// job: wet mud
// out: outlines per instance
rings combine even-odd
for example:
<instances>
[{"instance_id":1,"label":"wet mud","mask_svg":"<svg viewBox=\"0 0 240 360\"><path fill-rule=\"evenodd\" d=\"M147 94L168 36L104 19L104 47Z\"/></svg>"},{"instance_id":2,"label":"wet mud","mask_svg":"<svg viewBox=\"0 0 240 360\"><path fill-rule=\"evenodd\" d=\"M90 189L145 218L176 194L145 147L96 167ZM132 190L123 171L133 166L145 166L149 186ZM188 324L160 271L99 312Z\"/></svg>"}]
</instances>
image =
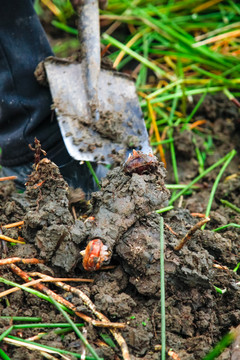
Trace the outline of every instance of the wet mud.
<instances>
[{"instance_id":1,"label":"wet mud","mask_svg":"<svg viewBox=\"0 0 240 360\"><path fill-rule=\"evenodd\" d=\"M20 234L27 243L8 247L7 255L2 247L2 257L19 256L25 258L35 257L46 260L44 264L32 265L19 265L24 271L38 271L58 277L87 277L93 279L93 283L81 283L78 287L89 296L99 310L112 321L127 323L122 332L133 360L156 360L161 358L159 347L161 343L160 282L160 215L154 211L166 206L170 195L164 184L172 180L172 172L169 168L167 174L161 162L143 173L125 172L123 163L110 171L102 181L101 190L92 194L91 204L84 202L81 191L76 198L70 192L56 165L44 158L33 170L24 193L17 193L12 182L0 183L0 218L2 225L24 219L24 225L20 230L3 228L3 233L16 239ZM167 349L173 348L181 360L201 360L230 328L238 326L240 321L239 284L239 274L233 270L239 262L239 229L229 228L219 232L212 232L216 227L232 222L239 223L239 215L219 202L223 198L239 206L239 160L236 156L225 173L218 187L212 208L211 219L204 230L197 230L180 251L175 250L176 245L199 220L190 213L205 211L212 184L217 174L214 170L205 177L200 187L184 198L182 205L162 215L164 219L165 254L166 322L166 335ZM219 150L206 158L208 166L233 148L240 149L236 142L238 129L238 112L233 112L228 104L224 107L215 106L209 101L200 113L208 116L207 108L212 109L208 118L213 127L206 128L217 136L214 146ZM4 299L0 303L0 315L41 316L43 322L64 321L51 305L31 295L20 291L8 296L9 307ZM177 146L180 182L189 181L197 174L198 167L194 158L195 149L192 145L192 132L175 133L181 140ZM108 258L101 263L102 269L95 271L84 271L81 253L92 239L100 239L108 250ZM73 333L67 334L63 340L52 331L39 342L80 353L82 344ZM86 325L88 340L105 360L115 359L116 354L121 358L121 350L98 345L99 334L109 332ZM39 354L4 344L4 348L12 359L43 359ZM61 293L77 306L78 311L91 315L83 302L71 293ZM0 268L1 276L17 282L22 281L5 266ZM230 346L218 359L231 359L232 351ZM32 329L24 331L24 339L40 331ZM74 219L71 208L73 201L77 208L78 220ZM1 327L7 327L10 322L1 320ZM6 290L5 284L0 283L0 291ZM222 295L216 291L216 287L224 290ZM184 148L183 143L189 144L189 151ZM110 269L104 269L104 265L113 265ZM226 181L226 176L237 174ZM200 137L198 144L203 147ZM218 129L225 129L220 134ZM226 266L220 268L214 265Z\"/></svg>"}]
</instances>

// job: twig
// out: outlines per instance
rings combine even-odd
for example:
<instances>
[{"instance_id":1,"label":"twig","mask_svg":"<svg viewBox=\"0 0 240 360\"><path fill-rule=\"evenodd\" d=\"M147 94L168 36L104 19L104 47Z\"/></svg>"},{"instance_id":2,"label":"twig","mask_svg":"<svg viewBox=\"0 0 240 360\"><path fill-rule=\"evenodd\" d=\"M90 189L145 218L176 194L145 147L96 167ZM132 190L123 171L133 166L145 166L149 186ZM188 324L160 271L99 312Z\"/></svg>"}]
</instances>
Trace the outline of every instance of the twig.
<instances>
[{"instance_id":1,"label":"twig","mask_svg":"<svg viewBox=\"0 0 240 360\"><path fill-rule=\"evenodd\" d=\"M17 179L17 176L9 176L7 177L1 177L0 180L1 181L13 180Z\"/></svg>"},{"instance_id":2,"label":"twig","mask_svg":"<svg viewBox=\"0 0 240 360\"><path fill-rule=\"evenodd\" d=\"M89 282L93 282L95 281L91 279L69 278L54 278L54 280L46 280L40 279L31 281L25 284L25 287L29 287L39 283L42 282L47 282L64 281L80 281ZM12 293L20 290L20 288L19 287L16 287L9 289L0 293L0 298L1 298L8 295ZM38 276L34 273L29 273L30 276Z\"/></svg>"},{"instance_id":3,"label":"twig","mask_svg":"<svg viewBox=\"0 0 240 360\"><path fill-rule=\"evenodd\" d=\"M204 218L207 216L205 214L199 213L191 213L191 216L196 217Z\"/></svg>"},{"instance_id":4,"label":"twig","mask_svg":"<svg viewBox=\"0 0 240 360\"><path fill-rule=\"evenodd\" d=\"M41 157L42 153L45 157L47 153L41 148L41 144L39 140L35 137L34 142L34 149L29 143L29 148L35 153L34 156L35 159L34 164L35 168L37 166L41 159Z\"/></svg>"},{"instance_id":5,"label":"twig","mask_svg":"<svg viewBox=\"0 0 240 360\"><path fill-rule=\"evenodd\" d=\"M42 279L43 282L56 282L60 281L71 282L86 282L93 283L94 281L93 279L77 278L51 278L49 279ZM33 277L36 276L40 276L38 275L42 273L36 272L29 272L28 274Z\"/></svg>"},{"instance_id":6,"label":"twig","mask_svg":"<svg viewBox=\"0 0 240 360\"><path fill-rule=\"evenodd\" d=\"M204 120L198 120L191 124L189 126L190 129L193 129L199 126L200 125L204 124L208 121L206 120L202 119Z\"/></svg>"},{"instance_id":7,"label":"twig","mask_svg":"<svg viewBox=\"0 0 240 360\"><path fill-rule=\"evenodd\" d=\"M19 263L19 262L23 264L37 264L44 263L44 260L40 260L36 258L26 259L25 259L18 257L12 257L14 258L0 259L0 266L3 265L7 265L15 263Z\"/></svg>"},{"instance_id":8,"label":"twig","mask_svg":"<svg viewBox=\"0 0 240 360\"><path fill-rule=\"evenodd\" d=\"M72 213L74 220L77 220L77 217L75 207L74 205L71 206L72 210Z\"/></svg>"},{"instance_id":9,"label":"twig","mask_svg":"<svg viewBox=\"0 0 240 360\"><path fill-rule=\"evenodd\" d=\"M10 242L15 243L25 244L25 243L24 241L16 240L4 235L0 234L0 239Z\"/></svg>"},{"instance_id":10,"label":"twig","mask_svg":"<svg viewBox=\"0 0 240 360\"><path fill-rule=\"evenodd\" d=\"M203 225L209 221L210 221L210 218L208 217L200 221L191 228L188 232L182 239L177 246L175 246L174 250L178 251L182 249L182 248L185 244L198 229Z\"/></svg>"},{"instance_id":11,"label":"twig","mask_svg":"<svg viewBox=\"0 0 240 360\"><path fill-rule=\"evenodd\" d=\"M179 235L175 232L174 231L168 224L164 223L164 226L167 227L167 228L173 235L177 236Z\"/></svg>"},{"instance_id":12,"label":"twig","mask_svg":"<svg viewBox=\"0 0 240 360\"><path fill-rule=\"evenodd\" d=\"M1 227L7 229L19 226L22 226L24 223L24 221L18 221L20 222L11 223L11 224L4 225Z\"/></svg>"}]
</instances>

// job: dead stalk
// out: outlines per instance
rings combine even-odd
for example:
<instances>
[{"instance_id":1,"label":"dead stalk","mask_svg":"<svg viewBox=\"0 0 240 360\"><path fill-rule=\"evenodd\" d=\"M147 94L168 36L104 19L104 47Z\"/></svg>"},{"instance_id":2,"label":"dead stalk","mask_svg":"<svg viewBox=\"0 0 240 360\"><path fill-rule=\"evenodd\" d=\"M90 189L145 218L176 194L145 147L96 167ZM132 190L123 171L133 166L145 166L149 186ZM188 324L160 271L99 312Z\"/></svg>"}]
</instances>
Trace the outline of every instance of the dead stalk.
<instances>
[{"instance_id":1,"label":"dead stalk","mask_svg":"<svg viewBox=\"0 0 240 360\"><path fill-rule=\"evenodd\" d=\"M35 258L28 259L24 259L19 257L12 257L14 258L1 259L0 262L0 266L3 265L7 265L15 263L30 264L37 264L44 263L44 260L40 260Z\"/></svg>"},{"instance_id":2,"label":"dead stalk","mask_svg":"<svg viewBox=\"0 0 240 360\"><path fill-rule=\"evenodd\" d=\"M77 279L67 278L54 278L54 280L45 280L41 279L35 280L29 282L24 285L26 287L30 287L41 282L50 282L63 281L67 281L90 282L94 282L94 280L90 279L85 279L75 278ZM0 298L1 298L17 291L20 291L21 289L17 287L13 287L13 288L7 290L0 293ZM35 274L37 273L29 273L30 276L39 276Z\"/></svg>"},{"instance_id":3,"label":"dead stalk","mask_svg":"<svg viewBox=\"0 0 240 360\"><path fill-rule=\"evenodd\" d=\"M77 220L77 217L75 207L76 206L72 205L72 214L74 219Z\"/></svg>"},{"instance_id":4,"label":"dead stalk","mask_svg":"<svg viewBox=\"0 0 240 360\"><path fill-rule=\"evenodd\" d=\"M1 181L13 180L17 179L17 176L9 176L7 177L1 177L0 180Z\"/></svg>"},{"instance_id":5,"label":"dead stalk","mask_svg":"<svg viewBox=\"0 0 240 360\"><path fill-rule=\"evenodd\" d=\"M25 244L25 243L24 241L16 240L4 235L0 234L0 239L10 242L14 243Z\"/></svg>"},{"instance_id":6,"label":"dead stalk","mask_svg":"<svg viewBox=\"0 0 240 360\"><path fill-rule=\"evenodd\" d=\"M18 340L12 339L6 337L3 339L6 343L21 347L24 347L31 350L38 350L42 352L42 347L36 345L24 343L23 342ZM51 350L48 349L47 352L52 353L56 353L60 355L58 352Z\"/></svg>"},{"instance_id":7,"label":"dead stalk","mask_svg":"<svg viewBox=\"0 0 240 360\"><path fill-rule=\"evenodd\" d=\"M174 231L168 224L164 223L165 227L174 235L176 236L179 235L175 232Z\"/></svg>"},{"instance_id":8,"label":"dead stalk","mask_svg":"<svg viewBox=\"0 0 240 360\"><path fill-rule=\"evenodd\" d=\"M22 226L24 223L24 221L18 221L20 222L11 223L11 224L4 225L1 227L7 229L19 226Z\"/></svg>"},{"instance_id":9,"label":"dead stalk","mask_svg":"<svg viewBox=\"0 0 240 360\"><path fill-rule=\"evenodd\" d=\"M45 279L41 281L46 282L56 282L60 281L71 282L86 282L93 283L94 281L93 279L77 278L51 278L47 280ZM30 272L29 275L33 277L36 276L40 276L41 273L37 272ZM44 275L43 273L42 275Z\"/></svg>"}]
</instances>

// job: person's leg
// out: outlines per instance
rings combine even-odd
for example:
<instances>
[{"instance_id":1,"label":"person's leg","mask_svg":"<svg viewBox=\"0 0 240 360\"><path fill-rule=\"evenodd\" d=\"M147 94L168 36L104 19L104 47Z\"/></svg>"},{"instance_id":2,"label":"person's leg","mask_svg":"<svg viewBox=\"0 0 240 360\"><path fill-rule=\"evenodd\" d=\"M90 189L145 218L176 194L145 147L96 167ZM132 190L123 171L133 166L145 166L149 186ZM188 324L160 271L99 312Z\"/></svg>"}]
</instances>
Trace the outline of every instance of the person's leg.
<instances>
[{"instance_id":1,"label":"person's leg","mask_svg":"<svg viewBox=\"0 0 240 360\"><path fill-rule=\"evenodd\" d=\"M58 124L51 109L52 100L49 89L40 85L35 78L34 73L36 66L48 56L52 55L52 51L46 37L45 33L33 8L32 0L9 0L0 2L0 85L0 148L2 149L1 160L4 175L17 173L19 184L24 183L26 179L26 174L31 173L31 164L33 160L33 153L27 144L34 144L34 137L40 140L43 149L47 151L47 156L59 166L62 173L72 187L81 186L87 193L96 188L86 166L81 166L69 156L63 143Z\"/></svg>"},{"instance_id":2,"label":"person's leg","mask_svg":"<svg viewBox=\"0 0 240 360\"><path fill-rule=\"evenodd\" d=\"M35 69L39 62L48 56L52 55L52 52L38 18L34 11L32 1L30 0L9 0L0 2L0 81L1 85L0 94L0 146L2 150L1 163L4 166L13 166L28 162L33 159L33 154L27 144L32 144L36 135L42 144L43 149L48 150L58 145L61 138L60 131L57 122L52 116L50 108L52 101L49 89L40 86L34 76Z\"/></svg>"}]
</instances>

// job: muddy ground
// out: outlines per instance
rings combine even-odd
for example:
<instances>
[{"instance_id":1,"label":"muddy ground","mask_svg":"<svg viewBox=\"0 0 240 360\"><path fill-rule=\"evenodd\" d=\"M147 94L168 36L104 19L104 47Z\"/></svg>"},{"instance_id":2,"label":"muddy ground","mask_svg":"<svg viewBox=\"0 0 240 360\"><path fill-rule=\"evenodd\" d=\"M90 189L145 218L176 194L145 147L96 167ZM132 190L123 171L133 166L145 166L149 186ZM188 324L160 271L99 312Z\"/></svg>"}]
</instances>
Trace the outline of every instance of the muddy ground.
<instances>
[{"instance_id":1,"label":"muddy ground","mask_svg":"<svg viewBox=\"0 0 240 360\"><path fill-rule=\"evenodd\" d=\"M81 201L74 203L78 218L74 219L69 201L69 190L57 167L47 160L42 160L32 174L24 193L18 193L12 182L0 182L0 220L2 225L22 220L26 221L21 229L3 229L3 233L16 239L20 234L27 243L8 247L8 253L2 248L2 258L17 256L28 258L36 257L45 260L45 264L31 265L19 265L25 272L37 271L58 277L83 277L93 279L94 283L71 283L89 296L99 310L113 322L122 322L127 325L121 332L126 341L132 359L152 360L162 358L157 345L161 344L160 288L160 261L159 228L160 215L153 211L166 206L170 195L164 184L173 183L173 173L169 164L167 175L161 163L146 169L143 173L125 172L122 165L112 170L102 182L102 190L93 194L91 204ZM204 231L198 230L179 252L173 249L199 218L190 214L205 212L212 185L220 168L209 173L201 182L198 189L185 196L181 204L177 201L174 209L164 214L166 313L166 335L167 349L173 348L181 360L201 360L223 335L240 323L239 275L232 271L239 262L239 229L231 227L216 233L211 230L229 223L240 223L240 214L221 204L220 199L227 200L240 208L239 158L238 154L227 168L219 184L210 215L211 219ZM205 168L209 167L233 148L239 152L240 121L239 110L223 97L207 97L194 120L205 118L207 122L200 133L176 130L174 134L180 182L187 183L197 176L199 164L196 160L194 137L200 150L206 149L206 140L211 136L213 143L208 149ZM64 322L63 318L52 305L28 293L19 291L0 300L0 315L25 316L40 316L43 322ZM83 269L80 251L86 248L89 240L100 238L109 250L102 265L113 265L113 268L87 272ZM100 334L109 332L86 324L88 340L105 360L122 359L118 346L113 349L99 342ZM73 332L62 338L51 331L38 342L76 352L81 352L81 343ZM39 353L17 348L2 342L2 347L12 360L44 358ZM51 289L62 295L76 306L79 311L94 317L91 312L77 296L49 285ZM0 276L16 282L23 282L8 266L0 267ZM22 337L27 338L38 333L39 329L23 330ZM232 350L230 346L218 359L231 359ZM9 321L1 320L2 329L9 326ZM214 286L226 290L224 294L217 293ZM0 282L0 292L8 287ZM215 268L214 264L223 265L225 269ZM83 214L94 217L87 221Z\"/></svg>"}]
</instances>

